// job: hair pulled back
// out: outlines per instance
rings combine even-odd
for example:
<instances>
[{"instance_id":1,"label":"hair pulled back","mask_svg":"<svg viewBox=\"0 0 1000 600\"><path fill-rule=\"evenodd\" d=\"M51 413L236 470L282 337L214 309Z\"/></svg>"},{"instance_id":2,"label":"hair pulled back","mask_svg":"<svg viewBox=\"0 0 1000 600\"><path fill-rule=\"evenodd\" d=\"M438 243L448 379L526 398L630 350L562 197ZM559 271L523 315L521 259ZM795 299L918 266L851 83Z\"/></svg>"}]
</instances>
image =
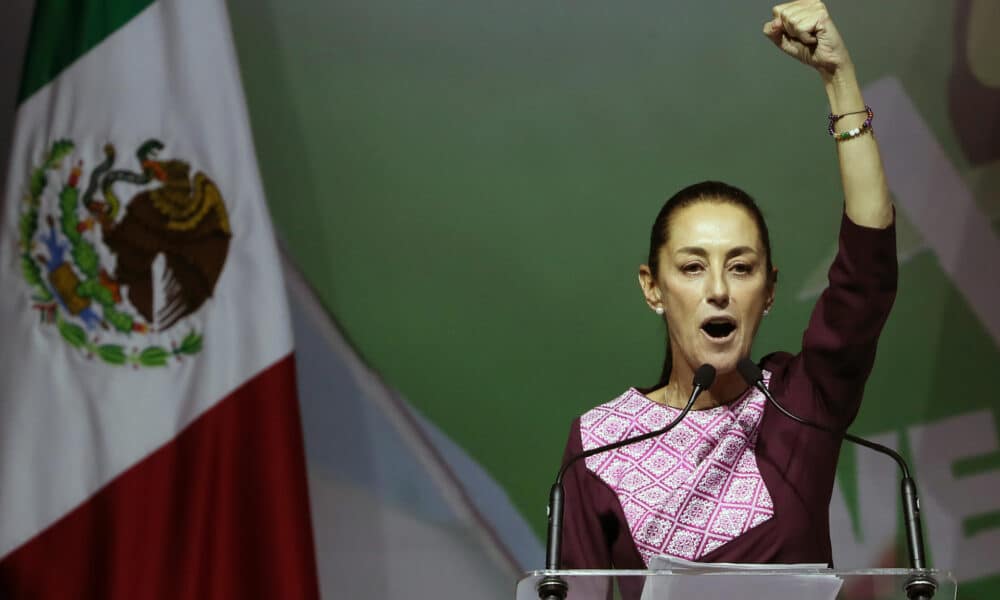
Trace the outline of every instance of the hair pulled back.
<instances>
[{"instance_id":1,"label":"hair pulled back","mask_svg":"<svg viewBox=\"0 0 1000 600\"><path fill-rule=\"evenodd\" d=\"M756 226L766 254L766 266L768 275L773 272L772 253L768 229L762 213L754 199L744 190L720 181L704 181L683 188L668 199L659 212L652 227L647 265L655 278L658 274L660 249L667 243L669 228L672 216L680 209L702 202L722 203L735 205L744 208L752 218ZM668 339L665 358L659 381L656 387L662 387L669 382L672 366L672 354Z\"/></svg>"}]
</instances>

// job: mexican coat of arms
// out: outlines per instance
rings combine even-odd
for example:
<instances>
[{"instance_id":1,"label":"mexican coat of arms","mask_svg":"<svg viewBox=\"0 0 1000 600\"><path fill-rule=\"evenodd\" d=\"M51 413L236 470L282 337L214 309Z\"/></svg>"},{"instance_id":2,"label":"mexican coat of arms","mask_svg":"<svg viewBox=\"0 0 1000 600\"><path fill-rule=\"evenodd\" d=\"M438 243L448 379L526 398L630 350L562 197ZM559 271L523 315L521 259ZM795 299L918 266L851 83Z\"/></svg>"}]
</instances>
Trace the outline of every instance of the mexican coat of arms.
<instances>
[{"instance_id":1,"label":"mexican coat of arms","mask_svg":"<svg viewBox=\"0 0 1000 600\"><path fill-rule=\"evenodd\" d=\"M158 139L146 140L135 152L138 170L114 169L117 152L111 143L103 147L103 160L85 174L83 160L76 160L66 176L63 162L73 159L74 142L63 138L50 145L41 163L32 169L22 202L18 226L22 272L32 291L32 301L44 324L54 324L63 339L86 355L112 365L130 365L136 368L166 366L171 360L200 353L204 336L193 326L177 333L172 328L200 309L212 295L225 263L232 233L226 207L217 185L201 171L191 175L188 162L155 158L165 147ZM131 187L131 199L118 198L126 186Z\"/></svg>"}]
</instances>

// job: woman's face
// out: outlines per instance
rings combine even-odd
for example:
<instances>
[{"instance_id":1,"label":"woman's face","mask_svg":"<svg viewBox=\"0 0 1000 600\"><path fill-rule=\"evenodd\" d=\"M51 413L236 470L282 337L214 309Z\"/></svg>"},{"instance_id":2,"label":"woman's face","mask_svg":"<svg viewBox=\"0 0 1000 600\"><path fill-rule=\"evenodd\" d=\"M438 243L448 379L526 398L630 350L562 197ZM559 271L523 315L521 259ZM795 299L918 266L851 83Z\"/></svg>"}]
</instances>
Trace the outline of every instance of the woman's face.
<instances>
[{"instance_id":1,"label":"woman's face","mask_svg":"<svg viewBox=\"0 0 1000 600\"><path fill-rule=\"evenodd\" d=\"M658 273L651 273L645 265L640 270L640 279L645 297L651 308L663 307L675 365L684 360L692 370L705 363L713 365L720 374L732 371L741 358L748 356L764 310L773 302L774 286L767 270L767 256L756 225L750 213L743 207L725 202L701 201L679 209L672 215L668 225L667 242L659 251Z\"/></svg>"}]
</instances>

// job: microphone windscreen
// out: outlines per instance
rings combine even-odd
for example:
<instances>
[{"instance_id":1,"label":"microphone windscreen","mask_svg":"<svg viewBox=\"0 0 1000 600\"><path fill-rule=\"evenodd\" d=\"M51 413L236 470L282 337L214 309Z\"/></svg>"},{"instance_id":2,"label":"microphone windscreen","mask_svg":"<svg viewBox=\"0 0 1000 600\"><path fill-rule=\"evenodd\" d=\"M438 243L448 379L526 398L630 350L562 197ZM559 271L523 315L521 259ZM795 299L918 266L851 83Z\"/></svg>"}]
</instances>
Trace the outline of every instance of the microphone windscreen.
<instances>
[{"instance_id":1,"label":"microphone windscreen","mask_svg":"<svg viewBox=\"0 0 1000 600\"><path fill-rule=\"evenodd\" d=\"M709 389L714 381L716 373L715 368L711 365L706 363L699 367L694 374L693 385L703 390Z\"/></svg>"},{"instance_id":2,"label":"microphone windscreen","mask_svg":"<svg viewBox=\"0 0 1000 600\"><path fill-rule=\"evenodd\" d=\"M745 381L749 386L753 386L762 379L763 375L761 370L753 361L748 358L742 358L737 365L737 369Z\"/></svg>"}]
</instances>

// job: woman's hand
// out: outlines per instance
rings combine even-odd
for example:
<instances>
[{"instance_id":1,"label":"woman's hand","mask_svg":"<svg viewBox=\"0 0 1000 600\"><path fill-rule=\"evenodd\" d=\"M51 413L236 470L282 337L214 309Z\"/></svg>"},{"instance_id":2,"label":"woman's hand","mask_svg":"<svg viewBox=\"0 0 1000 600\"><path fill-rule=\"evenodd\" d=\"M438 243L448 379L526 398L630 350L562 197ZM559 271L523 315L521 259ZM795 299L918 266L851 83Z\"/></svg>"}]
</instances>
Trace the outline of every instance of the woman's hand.
<instances>
[{"instance_id":1,"label":"woman's hand","mask_svg":"<svg viewBox=\"0 0 1000 600\"><path fill-rule=\"evenodd\" d=\"M847 49L823 2L816 0L798 0L774 6L773 11L774 18L764 24L763 33L777 46L783 51L803 63L816 69L823 76L824 80L829 80L846 68L854 69Z\"/></svg>"},{"instance_id":2,"label":"woman's hand","mask_svg":"<svg viewBox=\"0 0 1000 600\"><path fill-rule=\"evenodd\" d=\"M843 131L858 127L865 121L865 105L852 61L841 36L829 15L825 6L820 0L799 0L774 6L774 18L764 24L763 32L778 47L801 62L814 68L821 74L832 114L858 113L845 116L836 122L835 131ZM857 224L873 228L884 228L893 222L893 212L878 146L871 131L859 137L836 143L845 198L845 210L848 217Z\"/></svg>"}]
</instances>

